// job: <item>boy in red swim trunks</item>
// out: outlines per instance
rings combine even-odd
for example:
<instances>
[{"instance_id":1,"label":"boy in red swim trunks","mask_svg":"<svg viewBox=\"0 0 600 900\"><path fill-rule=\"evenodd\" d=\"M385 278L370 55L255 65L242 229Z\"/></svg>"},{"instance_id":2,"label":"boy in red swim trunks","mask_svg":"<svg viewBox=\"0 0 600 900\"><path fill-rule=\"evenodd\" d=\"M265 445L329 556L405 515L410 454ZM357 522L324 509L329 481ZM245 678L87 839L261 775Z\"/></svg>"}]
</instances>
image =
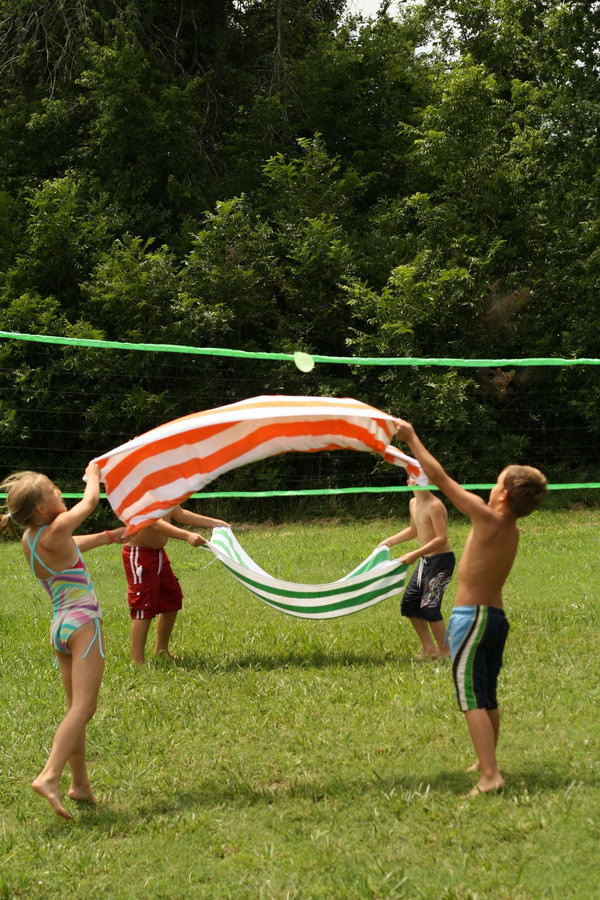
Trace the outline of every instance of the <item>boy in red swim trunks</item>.
<instances>
[{"instance_id":1,"label":"boy in red swim trunks","mask_svg":"<svg viewBox=\"0 0 600 900\"><path fill-rule=\"evenodd\" d=\"M205 528L228 527L224 521L203 516L184 509L178 505L166 516L136 533L123 548L122 558L128 585L128 600L132 622L131 633L131 658L133 663L141 665L145 662L145 646L152 619L157 618L156 642L154 652L155 656L162 653L169 655L168 645L178 612L182 606L182 592L178 581L172 569L165 547L169 538L185 541L196 548L207 542L203 535L172 525L171 518L182 524Z\"/></svg>"}]
</instances>

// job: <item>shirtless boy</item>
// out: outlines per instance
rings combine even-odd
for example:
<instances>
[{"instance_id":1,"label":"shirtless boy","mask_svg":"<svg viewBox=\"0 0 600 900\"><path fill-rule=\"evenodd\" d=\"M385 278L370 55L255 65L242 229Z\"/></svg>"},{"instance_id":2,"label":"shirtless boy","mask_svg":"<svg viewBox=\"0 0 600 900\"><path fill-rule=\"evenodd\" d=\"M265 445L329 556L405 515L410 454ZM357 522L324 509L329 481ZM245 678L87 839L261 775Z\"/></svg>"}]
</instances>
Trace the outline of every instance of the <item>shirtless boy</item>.
<instances>
[{"instance_id":1,"label":"shirtless boy","mask_svg":"<svg viewBox=\"0 0 600 900\"><path fill-rule=\"evenodd\" d=\"M455 568L455 557L450 547L447 530L448 515L444 504L428 490L415 490L409 505L410 523L408 527L381 542L381 546L391 547L415 538L419 541L420 547L402 556L400 560L409 566L418 559L420 563L412 576L403 596L400 610L403 616L408 617L422 644L422 658L435 658L448 655L449 651L445 643L445 628L441 610L442 597ZM409 474L407 481L412 486L416 484L414 477Z\"/></svg>"},{"instance_id":2,"label":"shirtless boy","mask_svg":"<svg viewBox=\"0 0 600 900\"><path fill-rule=\"evenodd\" d=\"M133 535L123 549L123 562L128 585L128 600L132 622L131 633L131 661L140 665L144 663L146 642L152 619L157 617L156 641L154 655L163 654L169 655L169 641L178 612L182 606L182 592L178 580L174 574L165 547L169 538L185 541L195 548L204 544L206 540L202 535L173 525L171 518L182 524L205 528L228 526L224 521L203 516L184 509L178 505L167 515Z\"/></svg>"},{"instance_id":3,"label":"shirtless boy","mask_svg":"<svg viewBox=\"0 0 600 900\"><path fill-rule=\"evenodd\" d=\"M480 772L478 782L470 792L470 796L498 791L504 787L504 780L498 766L496 752L500 723L496 692L496 684L509 627L503 610L502 589L516 556L519 538L517 519L531 513L541 505L547 492L547 480L539 470L528 466L511 465L502 470L486 504L481 498L465 490L447 474L441 465L423 445L410 423L402 421L396 436L407 443L428 477L472 523L459 566L456 598L448 628L453 667L453 674L459 706L464 713L477 760L468 770Z\"/></svg>"}]
</instances>

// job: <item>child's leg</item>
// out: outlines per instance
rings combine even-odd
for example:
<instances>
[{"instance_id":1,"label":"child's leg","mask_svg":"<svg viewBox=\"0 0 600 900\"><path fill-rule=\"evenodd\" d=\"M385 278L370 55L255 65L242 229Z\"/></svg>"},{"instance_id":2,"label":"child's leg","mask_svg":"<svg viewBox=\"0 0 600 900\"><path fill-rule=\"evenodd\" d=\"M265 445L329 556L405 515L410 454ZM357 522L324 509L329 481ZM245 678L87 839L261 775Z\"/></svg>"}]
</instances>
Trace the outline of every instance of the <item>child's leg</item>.
<instances>
[{"instance_id":1,"label":"child's leg","mask_svg":"<svg viewBox=\"0 0 600 900\"><path fill-rule=\"evenodd\" d=\"M85 732L84 732L79 743L75 748L68 761L71 772L71 784L68 794L69 798L77 801L95 803L96 801L92 791L86 765ZM61 654L58 656L61 675L67 699L67 711L72 707L72 657Z\"/></svg>"},{"instance_id":2,"label":"child's leg","mask_svg":"<svg viewBox=\"0 0 600 900\"><path fill-rule=\"evenodd\" d=\"M500 718L499 709L497 708L492 710L486 710L489 718L491 722L494 733L494 745L496 749L499 737L500 727Z\"/></svg>"},{"instance_id":3,"label":"child's leg","mask_svg":"<svg viewBox=\"0 0 600 900\"><path fill-rule=\"evenodd\" d=\"M169 654L169 642L176 620L178 611L182 608L182 591L179 582L174 573L167 553L163 552L157 608L158 613L157 624L156 642L153 654Z\"/></svg>"},{"instance_id":4,"label":"child's leg","mask_svg":"<svg viewBox=\"0 0 600 900\"><path fill-rule=\"evenodd\" d=\"M448 656L450 652L448 646L445 642L446 634L446 628L443 620L437 620L429 623L432 632L437 645L437 656Z\"/></svg>"},{"instance_id":5,"label":"child's leg","mask_svg":"<svg viewBox=\"0 0 600 900\"><path fill-rule=\"evenodd\" d=\"M177 610L174 610L158 614L157 621L156 643L154 651L155 655L162 653L168 653L168 647L170 638L177 616Z\"/></svg>"},{"instance_id":6,"label":"child's leg","mask_svg":"<svg viewBox=\"0 0 600 900\"><path fill-rule=\"evenodd\" d=\"M143 664L145 660L145 649L148 632L152 621L152 618L144 618L140 619L136 618L131 620L131 659L134 664Z\"/></svg>"},{"instance_id":7,"label":"child's leg","mask_svg":"<svg viewBox=\"0 0 600 900\"><path fill-rule=\"evenodd\" d=\"M75 752L70 756L68 761L71 771L71 784L67 794L69 798L75 801L87 803L96 804L96 798L90 785L86 762L86 736L84 730L81 736L81 741Z\"/></svg>"},{"instance_id":8,"label":"child's leg","mask_svg":"<svg viewBox=\"0 0 600 900\"><path fill-rule=\"evenodd\" d=\"M487 710L488 715L492 724L494 734L495 748L497 746L500 728L500 720L499 709L495 709L491 710ZM479 760L467 767L466 771L469 772L479 771L480 767Z\"/></svg>"},{"instance_id":9,"label":"child's leg","mask_svg":"<svg viewBox=\"0 0 600 900\"><path fill-rule=\"evenodd\" d=\"M435 657L437 654L436 648L433 642L430 634L428 622L423 619L414 617L410 617L409 619L421 641L423 654L424 657Z\"/></svg>"},{"instance_id":10,"label":"child's leg","mask_svg":"<svg viewBox=\"0 0 600 900\"><path fill-rule=\"evenodd\" d=\"M49 802L57 814L67 818L72 818L62 804L60 793L60 778L68 760L75 759L75 771L81 773L81 754L85 752L85 726L95 712L98 692L104 669L104 662L97 639L92 645L87 656L83 658L94 636L96 627L95 622L89 622L74 632L69 641L70 658L58 653L63 682L70 677L70 706L56 732L49 757L42 771L32 784L33 789ZM85 771L85 758L83 764Z\"/></svg>"},{"instance_id":11,"label":"child's leg","mask_svg":"<svg viewBox=\"0 0 600 900\"><path fill-rule=\"evenodd\" d=\"M465 715L470 735L477 755L480 774L479 781L470 793L474 796L481 792L485 793L502 789L504 781L497 764L495 749L499 731L499 715L492 715L498 711L480 708L466 711Z\"/></svg>"}]
</instances>

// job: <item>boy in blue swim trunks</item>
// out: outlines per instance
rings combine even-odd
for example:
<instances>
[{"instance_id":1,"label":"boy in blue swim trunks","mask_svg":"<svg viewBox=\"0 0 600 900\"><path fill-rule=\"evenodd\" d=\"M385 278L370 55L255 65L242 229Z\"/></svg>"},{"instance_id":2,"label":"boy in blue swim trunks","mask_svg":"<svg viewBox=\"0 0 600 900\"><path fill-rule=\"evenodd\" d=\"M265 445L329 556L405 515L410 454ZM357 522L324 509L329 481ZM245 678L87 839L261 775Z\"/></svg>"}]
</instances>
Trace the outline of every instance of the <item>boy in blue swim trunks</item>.
<instances>
[{"instance_id":1,"label":"boy in blue swim trunks","mask_svg":"<svg viewBox=\"0 0 600 900\"><path fill-rule=\"evenodd\" d=\"M448 628L454 679L459 706L464 713L478 760L468 770L479 772L479 779L469 796L498 791L505 785L497 763L496 752L500 723L496 692L496 684L509 627L503 610L502 589L516 556L519 538L517 519L529 514L539 507L547 493L547 480L539 470L528 466L511 465L502 470L486 504L483 499L465 490L447 474L441 465L423 445L409 422L402 422L396 435L408 444L430 481L438 486L458 510L470 518L472 524L458 569L456 597Z\"/></svg>"}]
</instances>

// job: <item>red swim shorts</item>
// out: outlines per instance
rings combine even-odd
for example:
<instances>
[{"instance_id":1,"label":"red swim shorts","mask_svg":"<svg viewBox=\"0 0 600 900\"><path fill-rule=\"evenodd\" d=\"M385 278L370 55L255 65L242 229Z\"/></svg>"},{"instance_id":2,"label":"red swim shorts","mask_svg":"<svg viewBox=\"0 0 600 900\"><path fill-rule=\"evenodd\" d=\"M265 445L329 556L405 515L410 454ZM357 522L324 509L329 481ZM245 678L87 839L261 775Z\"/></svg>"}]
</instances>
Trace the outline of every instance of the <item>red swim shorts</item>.
<instances>
[{"instance_id":1,"label":"red swim shorts","mask_svg":"<svg viewBox=\"0 0 600 900\"><path fill-rule=\"evenodd\" d=\"M166 551L151 548L125 545L123 548L122 557L128 585L128 602L132 619L141 619L152 618L161 613L180 610L182 606L182 591L178 580L174 574Z\"/></svg>"}]
</instances>

